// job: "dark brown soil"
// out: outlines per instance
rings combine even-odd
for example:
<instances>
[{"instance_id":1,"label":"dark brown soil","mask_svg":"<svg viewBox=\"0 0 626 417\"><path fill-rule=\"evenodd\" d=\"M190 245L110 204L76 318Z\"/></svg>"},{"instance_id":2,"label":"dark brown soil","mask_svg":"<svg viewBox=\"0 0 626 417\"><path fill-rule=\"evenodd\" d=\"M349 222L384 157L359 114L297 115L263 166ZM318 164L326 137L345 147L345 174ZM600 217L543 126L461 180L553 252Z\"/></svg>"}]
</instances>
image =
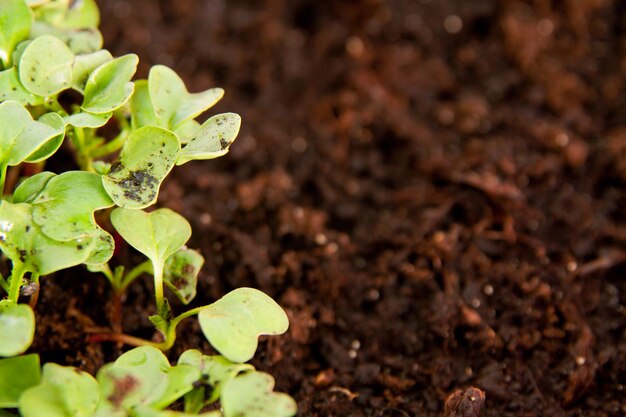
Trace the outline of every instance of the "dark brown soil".
<instances>
[{"instance_id":1,"label":"dark brown soil","mask_svg":"<svg viewBox=\"0 0 626 417\"><path fill-rule=\"evenodd\" d=\"M626 212L626 2L615 0L388 0L317 1L311 0L133 0L103 0L103 31L108 47L117 54L135 52L140 56L142 77L151 64L163 63L179 71L193 91L220 85L228 94L215 111L236 111L244 118L243 130L228 156L215 161L190 163L176 170L161 192L160 203L189 217L195 232L189 246L199 248L207 259L195 304L208 303L236 286L255 286L275 297L287 310L292 323L288 334L263 343L254 364L276 376L278 388L297 398L300 416L441 416L448 394L471 385L486 391L486 416L617 416L626 414ZM84 344L85 329L109 325L102 305L111 295L104 279L79 270L45 281L40 303L37 348L47 359L81 365L92 372L119 352L115 346ZM124 307L125 331L149 337L154 333L146 317L154 308L146 280L132 287ZM172 359L187 348L209 349L193 319L182 328ZM79 282L68 294L60 288Z\"/></svg>"}]
</instances>

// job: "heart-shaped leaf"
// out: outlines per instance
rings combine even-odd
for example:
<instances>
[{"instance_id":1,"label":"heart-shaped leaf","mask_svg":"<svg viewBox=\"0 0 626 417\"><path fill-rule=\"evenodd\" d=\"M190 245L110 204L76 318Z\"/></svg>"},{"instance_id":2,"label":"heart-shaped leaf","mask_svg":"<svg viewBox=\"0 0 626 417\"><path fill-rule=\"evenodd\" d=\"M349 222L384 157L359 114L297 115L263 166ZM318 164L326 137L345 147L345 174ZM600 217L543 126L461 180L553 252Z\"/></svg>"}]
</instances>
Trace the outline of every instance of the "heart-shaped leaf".
<instances>
[{"instance_id":1,"label":"heart-shaped leaf","mask_svg":"<svg viewBox=\"0 0 626 417\"><path fill-rule=\"evenodd\" d=\"M89 417L93 415L100 399L99 384L91 375L73 367L66 367L51 363L46 363L43 368L42 380L40 384L25 391L19 400L20 413L24 417L39 417L43 416L54 417Z\"/></svg>"},{"instance_id":2,"label":"heart-shaped leaf","mask_svg":"<svg viewBox=\"0 0 626 417\"><path fill-rule=\"evenodd\" d=\"M213 347L226 358L234 362L245 362L251 359L255 353L260 335L275 335L284 333L289 325L287 316L280 306L271 298L259 290L244 287L232 291L214 303L208 306L199 313L198 318L203 332Z\"/></svg>"},{"instance_id":3,"label":"heart-shaped leaf","mask_svg":"<svg viewBox=\"0 0 626 417\"><path fill-rule=\"evenodd\" d=\"M4 66L8 66L11 58L11 54L18 43L28 38L33 19L28 5L22 0L4 0L0 2L0 61Z\"/></svg>"},{"instance_id":4,"label":"heart-shaped leaf","mask_svg":"<svg viewBox=\"0 0 626 417\"><path fill-rule=\"evenodd\" d=\"M138 210L133 210L117 208L111 214L111 222L120 235L133 247L146 256L155 263L162 265L168 257L180 250L191 236L191 227L185 218L172 210L164 208L148 213Z\"/></svg>"},{"instance_id":5,"label":"heart-shaped leaf","mask_svg":"<svg viewBox=\"0 0 626 417\"><path fill-rule=\"evenodd\" d=\"M212 117L205 122L196 133L194 137L183 147L181 152L177 161L177 165L181 165L191 160L203 160L216 158L225 155L228 151L230 146L237 136L241 123L241 117L234 113L224 113Z\"/></svg>"},{"instance_id":6,"label":"heart-shaped leaf","mask_svg":"<svg viewBox=\"0 0 626 417\"><path fill-rule=\"evenodd\" d=\"M41 378L40 363L38 354L29 354L0 360L0 408L17 408L19 399L23 392L29 388L39 384Z\"/></svg>"},{"instance_id":7,"label":"heart-shaped leaf","mask_svg":"<svg viewBox=\"0 0 626 417\"><path fill-rule=\"evenodd\" d=\"M19 164L27 159L45 145L48 142L64 132L50 126L49 124L33 121L28 111L19 103L12 101L6 101L0 104L0 166L5 165L14 166Z\"/></svg>"},{"instance_id":8,"label":"heart-shaped leaf","mask_svg":"<svg viewBox=\"0 0 626 417\"><path fill-rule=\"evenodd\" d=\"M84 88L91 73L97 68L105 63L114 60L110 52L106 50L100 50L93 53L82 55L77 55L73 63L72 84L72 88L82 93L84 92Z\"/></svg>"},{"instance_id":9,"label":"heart-shaped leaf","mask_svg":"<svg viewBox=\"0 0 626 417\"><path fill-rule=\"evenodd\" d=\"M190 249L181 249L166 259L164 270L164 280L167 285L184 304L188 304L196 295L197 278L201 268L204 263L204 258L197 251Z\"/></svg>"},{"instance_id":10,"label":"heart-shaped leaf","mask_svg":"<svg viewBox=\"0 0 626 417\"><path fill-rule=\"evenodd\" d=\"M114 204L102 185L101 176L95 173L80 171L69 171L51 178L47 183L44 189L33 202L33 218L47 236L58 241L67 241L99 235L99 227L94 220L94 211L110 207Z\"/></svg>"},{"instance_id":11,"label":"heart-shaped leaf","mask_svg":"<svg viewBox=\"0 0 626 417\"><path fill-rule=\"evenodd\" d=\"M58 93L70 87L72 82L72 66L74 59L74 54L67 45L56 37L51 35L43 35L34 40L25 49L19 63L19 77L21 82L27 90L36 95L47 97Z\"/></svg>"},{"instance_id":12,"label":"heart-shaped leaf","mask_svg":"<svg viewBox=\"0 0 626 417\"><path fill-rule=\"evenodd\" d=\"M0 204L0 248L4 254L14 262L22 264L27 271L33 272L44 275L83 263L89 257L95 242L92 237L65 242L57 241L46 236L32 217L32 205L23 203L13 204L3 200Z\"/></svg>"},{"instance_id":13,"label":"heart-shaped leaf","mask_svg":"<svg viewBox=\"0 0 626 417\"><path fill-rule=\"evenodd\" d=\"M39 118L38 122L45 124L56 130L58 134L49 140L42 146L28 157L24 162L34 163L43 161L51 156L59 149L63 142L65 135L65 123L62 117L56 113L46 113Z\"/></svg>"},{"instance_id":14,"label":"heart-shaped leaf","mask_svg":"<svg viewBox=\"0 0 626 417\"><path fill-rule=\"evenodd\" d=\"M249 364L234 363L230 361L222 356L212 356L204 355L198 350L192 349L184 352L179 358L178 365L186 364L200 370L202 377L201 382L204 386L195 389L185 396L185 411L198 413L201 409L215 401L220 397L223 384L227 381L235 377L242 372L250 371L254 371L254 367Z\"/></svg>"},{"instance_id":15,"label":"heart-shaped leaf","mask_svg":"<svg viewBox=\"0 0 626 417\"><path fill-rule=\"evenodd\" d=\"M13 67L0 72L0 102L11 100L15 101L23 105L38 105L43 104L44 98L39 96L34 95L25 88L20 81L18 75L17 67Z\"/></svg>"},{"instance_id":16,"label":"heart-shaped leaf","mask_svg":"<svg viewBox=\"0 0 626 417\"><path fill-rule=\"evenodd\" d=\"M128 54L105 63L96 68L90 75L85 86L82 109L91 113L99 114L112 112L122 106L133 95L134 84L130 81L135 73L138 62L138 57L133 54Z\"/></svg>"},{"instance_id":17,"label":"heart-shaped leaf","mask_svg":"<svg viewBox=\"0 0 626 417\"><path fill-rule=\"evenodd\" d=\"M35 199L43 190L50 179L57 175L51 172L45 171L26 178L15 190L13 196L13 203L32 203Z\"/></svg>"},{"instance_id":18,"label":"heart-shaped leaf","mask_svg":"<svg viewBox=\"0 0 626 417\"><path fill-rule=\"evenodd\" d=\"M72 115L68 116L64 119L67 124L77 127L86 128L97 128L105 125L109 121L112 116L112 113L95 114L87 112L80 112Z\"/></svg>"},{"instance_id":19,"label":"heart-shaped leaf","mask_svg":"<svg viewBox=\"0 0 626 417\"><path fill-rule=\"evenodd\" d=\"M175 134L164 129L148 126L133 131L127 138L120 155L119 161L112 165L109 174L103 177L103 183L106 190L116 204L121 207L136 209L144 208L152 204L156 201L160 184L173 167L180 151L180 143Z\"/></svg>"},{"instance_id":20,"label":"heart-shaped leaf","mask_svg":"<svg viewBox=\"0 0 626 417\"><path fill-rule=\"evenodd\" d=\"M297 410L297 406L293 398L283 393L277 393L273 392L274 384L274 380L272 376L268 374L260 372L249 372L227 381L222 390L221 403L224 415L224 417L290 417L296 414Z\"/></svg>"},{"instance_id":21,"label":"heart-shaped leaf","mask_svg":"<svg viewBox=\"0 0 626 417\"><path fill-rule=\"evenodd\" d=\"M217 103L223 97L224 91L219 88L210 89L203 92L190 94L187 90L184 83L176 73L168 67L161 65L156 65L151 68L148 79L149 89L149 93L154 109L155 114L159 122L159 126L175 130L181 123L194 118Z\"/></svg>"},{"instance_id":22,"label":"heart-shaped leaf","mask_svg":"<svg viewBox=\"0 0 626 417\"><path fill-rule=\"evenodd\" d=\"M0 339L0 356L15 356L27 350L32 343L35 329L35 319L33 311L27 304L14 304L8 300L0 301L0 335L3 335Z\"/></svg>"}]
</instances>

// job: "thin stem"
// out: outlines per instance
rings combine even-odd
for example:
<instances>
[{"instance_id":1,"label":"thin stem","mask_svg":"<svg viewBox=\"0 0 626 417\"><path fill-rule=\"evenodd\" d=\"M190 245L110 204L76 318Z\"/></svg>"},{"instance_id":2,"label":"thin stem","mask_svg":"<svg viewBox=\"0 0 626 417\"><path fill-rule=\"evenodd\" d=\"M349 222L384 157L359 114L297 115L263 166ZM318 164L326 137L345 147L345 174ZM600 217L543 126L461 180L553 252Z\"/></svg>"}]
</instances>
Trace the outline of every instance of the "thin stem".
<instances>
[{"instance_id":1,"label":"thin stem","mask_svg":"<svg viewBox=\"0 0 626 417\"><path fill-rule=\"evenodd\" d=\"M7 164L4 164L0 165L0 196L4 195L4 190L7 173L8 166Z\"/></svg>"},{"instance_id":2,"label":"thin stem","mask_svg":"<svg viewBox=\"0 0 626 417\"><path fill-rule=\"evenodd\" d=\"M95 158L104 157L121 149L125 142L128 135L128 130L123 130L112 140L100 146L90 150L90 157Z\"/></svg>"},{"instance_id":3,"label":"thin stem","mask_svg":"<svg viewBox=\"0 0 626 417\"><path fill-rule=\"evenodd\" d=\"M119 290L124 292L131 282L143 273L149 274L153 272L152 264L150 261L146 261L136 266L130 271L126 275L121 281L119 285Z\"/></svg>"},{"instance_id":4,"label":"thin stem","mask_svg":"<svg viewBox=\"0 0 626 417\"><path fill-rule=\"evenodd\" d=\"M0 288L1 286L4 290L4 291L8 293L9 289L9 285L6 279L0 274Z\"/></svg>"},{"instance_id":5,"label":"thin stem","mask_svg":"<svg viewBox=\"0 0 626 417\"><path fill-rule=\"evenodd\" d=\"M164 300L163 277L163 265L160 263L153 262L154 280L155 292L155 296L157 308L157 311L160 315L164 310L165 304Z\"/></svg>"},{"instance_id":6,"label":"thin stem","mask_svg":"<svg viewBox=\"0 0 626 417\"><path fill-rule=\"evenodd\" d=\"M75 143L78 153L78 163L82 170L94 172L92 165L93 160L90 154L89 150L86 145L85 134L83 128L76 128L75 126L74 131L76 140Z\"/></svg>"},{"instance_id":7,"label":"thin stem","mask_svg":"<svg viewBox=\"0 0 626 417\"><path fill-rule=\"evenodd\" d=\"M88 336L88 342L93 343L108 341L122 343L133 346L151 346L161 350L167 350L171 348L171 344L167 341L159 343L154 342L132 336L120 333L96 333Z\"/></svg>"},{"instance_id":8,"label":"thin stem","mask_svg":"<svg viewBox=\"0 0 626 417\"><path fill-rule=\"evenodd\" d=\"M22 263L14 263L12 273L10 279L10 286L9 288L8 299L14 303L17 304L19 296L19 291L22 283L23 277L26 271Z\"/></svg>"}]
</instances>

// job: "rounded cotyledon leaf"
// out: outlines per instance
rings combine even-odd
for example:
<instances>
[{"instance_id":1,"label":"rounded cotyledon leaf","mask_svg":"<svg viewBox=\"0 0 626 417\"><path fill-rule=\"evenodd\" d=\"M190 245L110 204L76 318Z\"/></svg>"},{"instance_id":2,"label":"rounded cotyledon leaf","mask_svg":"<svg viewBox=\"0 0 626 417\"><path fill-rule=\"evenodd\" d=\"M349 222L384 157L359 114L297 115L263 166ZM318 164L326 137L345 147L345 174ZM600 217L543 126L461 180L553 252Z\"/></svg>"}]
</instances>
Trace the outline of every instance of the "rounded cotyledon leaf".
<instances>
[{"instance_id":1,"label":"rounded cotyledon leaf","mask_svg":"<svg viewBox=\"0 0 626 417\"><path fill-rule=\"evenodd\" d=\"M10 62L11 54L14 50L16 45L20 42L28 38L33 19L30 9L24 0L2 0L0 3L0 62L6 66Z\"/></svg>"},{"instance_id":2,"label":"rounded cotyledon leaf","mask_svg":"<svg viewBox=\"0 0 626 417\"><path fill-rule=\"evenodd\" d=\"M0 102L11 100L16 101L23 105L38 105L43 104L44 98L40 96L37 96L28 91L22 84L19 79L17 67L12 67L0 72Z\"/></svg>"},{"instance_id":3,"label":"rounded cotyledon leaf","mask_svg":"<svg viewBox=\"0 0 626 417\"><path fill-rule=\"evenodd\" d=\"M225 155L228 151L230 146L237 136L241 125L241 117L234 113L225 113L214 116L209 119L202 125L191 139L182 149L177 161L177 165L181 165L191 160L200 160L213 159Z\"/></svg>"},{"instance_id":4,"label":"rounded cotyledon leaf","mask_svg":"<svg viewBox=\"0 0 626 417\"><path fill-rule=\"evenodd\" d=\"M3 335L0 339L0 356L14 356L24 352L29 348L32 343L35 329L35 318L32 308L26 304L15 304L7 300L4 300L0 302L0 335Z\"/></svg>"},{"instance_id":5,"label":"rounded cotyledon leaf","mask_svg":"<svg viewBox=\"0 0 626 417\"><path fill-rule=\"evenodd\" d=\"M99 114L112 112L120 107L132 96L134 89L134 84L130 81L135 73L138 62L138 56L133 54L129 54L104 63L96 68L89 76L84 89L84 100L81 108L87 112Z\"/></svg>"},{"instance_id":6,"label":"rounded cotyledon leaf","mask_svg":"<svg viewBox=\"0 0 626 417\"><path fill-rule=\"evenodd\" d=\"M67 124L75 127L86 128L97 128L105 125L109 121L112 116L112 113L95 114L83 111L65 117L64 119Z\"/></svg>"},{"instance_id":7,"label":"rounded cotyledon leaf","mask_svg":"<svg viewBox=\"0 0 626 417\"><path fill-rule=\"evenodd\" d=\"M49 140L36 151L26 158L25 162L32 163L40 162L52 156L61 146L65 137L65 123L62 117L56 113L46 113L39 118L38 122L45 124L56 130L58 134Z\"/></svg>"},{"instance_id":8,"label":"rounded cotyledon leaf","mask_svg":"<svg viewBox=\"0 0 626 417\"><path fill-rule=\"evenodd\" d=\"M175 130L181 123L194 118L217 103L223 97L224 91L220 88L214 88L198 93L189 93L182 79L171 69L163 65L156 65L151 68L148 79L149 94L159 126Z\"/></svg>"},{"instance_id":9,"label":"rounded cotyledon leaf","mask_svg":"<svg viewBox=\"0 0 626 417\"><path fill-rule=\"evenodd\" d=\"M95 242L92 237L63 242L52 239L45 235L34 221L32 213L33 207L29 204L23 203L13 204L3 200L0 204L0 248L4 254L14 262L19 263L28 271L44 275L63 269L82 264L90 255Z\"/></svg>"},{"instance_id":10,"label":"rounded cotyledon leaf","mask_svg":"<svg viewBox=\"0 0 626 417\"><path fill-rule=\"evenodd\" d=\"M77 55L74 61L72 69L72 88L82 93L84 92L84 88L91 73L97 68L105 63L114 60L110 52L106 50L100 50L89 54Z\"/></svg>"},{"instance_id":11,"label":"rounded cotyledon leaf","mask_svg":"<svg viewBox=\"0 0 626 417\"><path fill-rule=\"evenodd\" d=\"M164 208L148 213L138 210L116 208L111 214L111 222L120 235L133 247L146 256L155 263L162 265L168 257L180 250L191 236L191 227L185 218L172 210Z\"/></svg>"},{"instance_id":12,"label":"rounded cotyledon leaf","mask_svg":"<svg viewBox=\"0 0 626 417\"><path fill-rule=\"evenodd\" d=\"M297 405L293 398L286 394L273 392L274 384L274 379L271 375L261 372L254 371L240 375L233 379L227 381L222 389L221 402L224 417L290 417L296 414L297 410Z\"/></svg>"},{"instance_id":13,"label":"rounded cotyledon leaf","mask_svg":"<svg viewBox=\"0 0 626 417\"><path fill-rule=\"evenodd\" d=\"M40 383L41 376L40 363L39 355L35 354L29 354L4 359L0 359L0 408L17 408L20 397L25 390Z\"/></svg>"},{"instance_id":14,"label":"rounded cotyledon leaf","mask_svg":"<svg viewBox=\"0 0 626 417\"><path fill-rule=\"evenodd\" d=\"M57 365L53 363L46 363L43 368L42 379L40 384L26 390L19 399L20 415L24 417L89 417L93 415L100 400L99 384L91 375L74 367Z\"/></svg>"},{"instance_id":15,"label":"rounded cotyledon leaf","mask_svg":"<svg viewBox=\"0 0 626 417\"><path fill-rule=\"evenodd\" d=\"M15 166L26 160L34 154L48 142L63 134L64 130L58 123L56 128L48 124L32 120L30 113L20 104L14 101L5 101L0 104L0 166L4 165Z\"/></svg>"},{"instance_id":16,"label":"rounded cotyledon leaf","mask_svg":"<svg viewBox=\"0 0 626 417\"><path fill-rule=\"evenodd\" d=\"M287 316L281 307L270 297L258 290L244 287L232 291L214 303L201 310L198 317L201 328L211 345L222 355L233 362L245 362L251 359L255 353L260 335L276 335L284 333L288 328L289 324Z\"/></svg>"},{"instance_id":17,"label":"rounded cotyledon leaf","mask_svg":"<svg viewBox=\"0 0 626 417\"><path fill-rule=\"evenodd\" d=\"M204 263L204 259L201 254L194 250L183 248L167 258L164 268L164 282L184 304L187 304L195 298L197 283L197 278L201 268Z\"/></svg>"},{"instance_id":18,"label":"rounded cotyledon leaf","mask_svg":"<svg viewBox=\"0 0 626 417\"><path fill-rule=\"evenodd\" d=\"M106 190L116 204L121 207L136 209L144 208L156 202L160 185L163 180L172 169L180 152L180 142L174 133L157 127L147 126L133 131L126 140L123 147L118 161L112 165L108 175L101 177Z\"/></svg>"},{"instance_id":19,"label":"rounded cotyledon leaf","mask_svg":"<svg viewBox=\"0 0 626 417\"><path fill-rule=\"evenodd\" d=\"M13 203L31 203L43 190L48 181L53 177L57 175L48 171L44 171L27 178L22 182L18 186L15 190L13 196Z\"/></svg>"},{"instance_id":20,"label":"rounded cotyledon leaf","mask_svg":"<svg viewBox=\"0 0 626 417\"><path fill-rule=\"evenodd\" d=\"M114 206L113 202L105 191L99 174L81 171L69 171L51 178L46 184L44 189L33 201L33 218L47 236L58 241L68 241L93 236L99 233L99 227L96 223L94 217L94 211Z\"/></svg>"},{"instance_id":21,"label":"rounded cotyledon leaf","mask_svg":"<svg viewBox=\"0 0 626 417\"><path fill-rule=\"evenodd\" d=\"M32 93L41 96L50 96L58 93L70 87L72 82L72 66L75 55L65 43L54 36L50 35L43 35L33 40L25 49L18 64L20 80L24 87Z\"/></svg>"}]
</instances>

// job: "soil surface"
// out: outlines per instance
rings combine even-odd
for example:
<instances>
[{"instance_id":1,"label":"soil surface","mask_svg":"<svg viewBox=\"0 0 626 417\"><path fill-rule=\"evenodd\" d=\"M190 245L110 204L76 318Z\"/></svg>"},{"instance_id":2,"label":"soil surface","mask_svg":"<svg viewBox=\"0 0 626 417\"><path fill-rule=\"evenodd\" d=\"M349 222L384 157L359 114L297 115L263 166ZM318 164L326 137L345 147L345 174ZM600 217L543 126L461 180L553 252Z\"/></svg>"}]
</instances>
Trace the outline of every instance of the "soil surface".
<instances>
[{"instance_id":1,"label":"soil surface","mask_svg":"<svg viewBox=\"0 0 626 417\"><path fill-rule=\"evenodd\" d=\"M164 185L158 204L177 210L191 220L194 234L188 246L200 249L206 259L194 305L207 304L237 286L254 286L273 296L287 310L292 324L288 334L263 341L253 364L277 377L277 389L294 395L301 416L441 417L447 397L456 390L474 386L486 392L486 416L617 416L626 414L626 212L626 1L612 0L388 0L317 1L311 0L133 0L101 0L104 39L114 54L138 53L141 77L157 62L176 69L193 92L220 85L227 93L214 112L237 111L244 119L241 134L225 158L178 167ZM79 269L44 280L38 308L38 339L34 347L45 359L77 365L92 372L121 352L114 344L85 344L86 331L110 326L104 305L111 296L105 279ZM146 316L154 311L148 276L133 285L124 304L124 331L151 338L154 332ZM211 351L193 319L182 326L171 360L188 347ZM117 261L130 265L141 260L132 253Z\"/></svg>"}]
</instances>

